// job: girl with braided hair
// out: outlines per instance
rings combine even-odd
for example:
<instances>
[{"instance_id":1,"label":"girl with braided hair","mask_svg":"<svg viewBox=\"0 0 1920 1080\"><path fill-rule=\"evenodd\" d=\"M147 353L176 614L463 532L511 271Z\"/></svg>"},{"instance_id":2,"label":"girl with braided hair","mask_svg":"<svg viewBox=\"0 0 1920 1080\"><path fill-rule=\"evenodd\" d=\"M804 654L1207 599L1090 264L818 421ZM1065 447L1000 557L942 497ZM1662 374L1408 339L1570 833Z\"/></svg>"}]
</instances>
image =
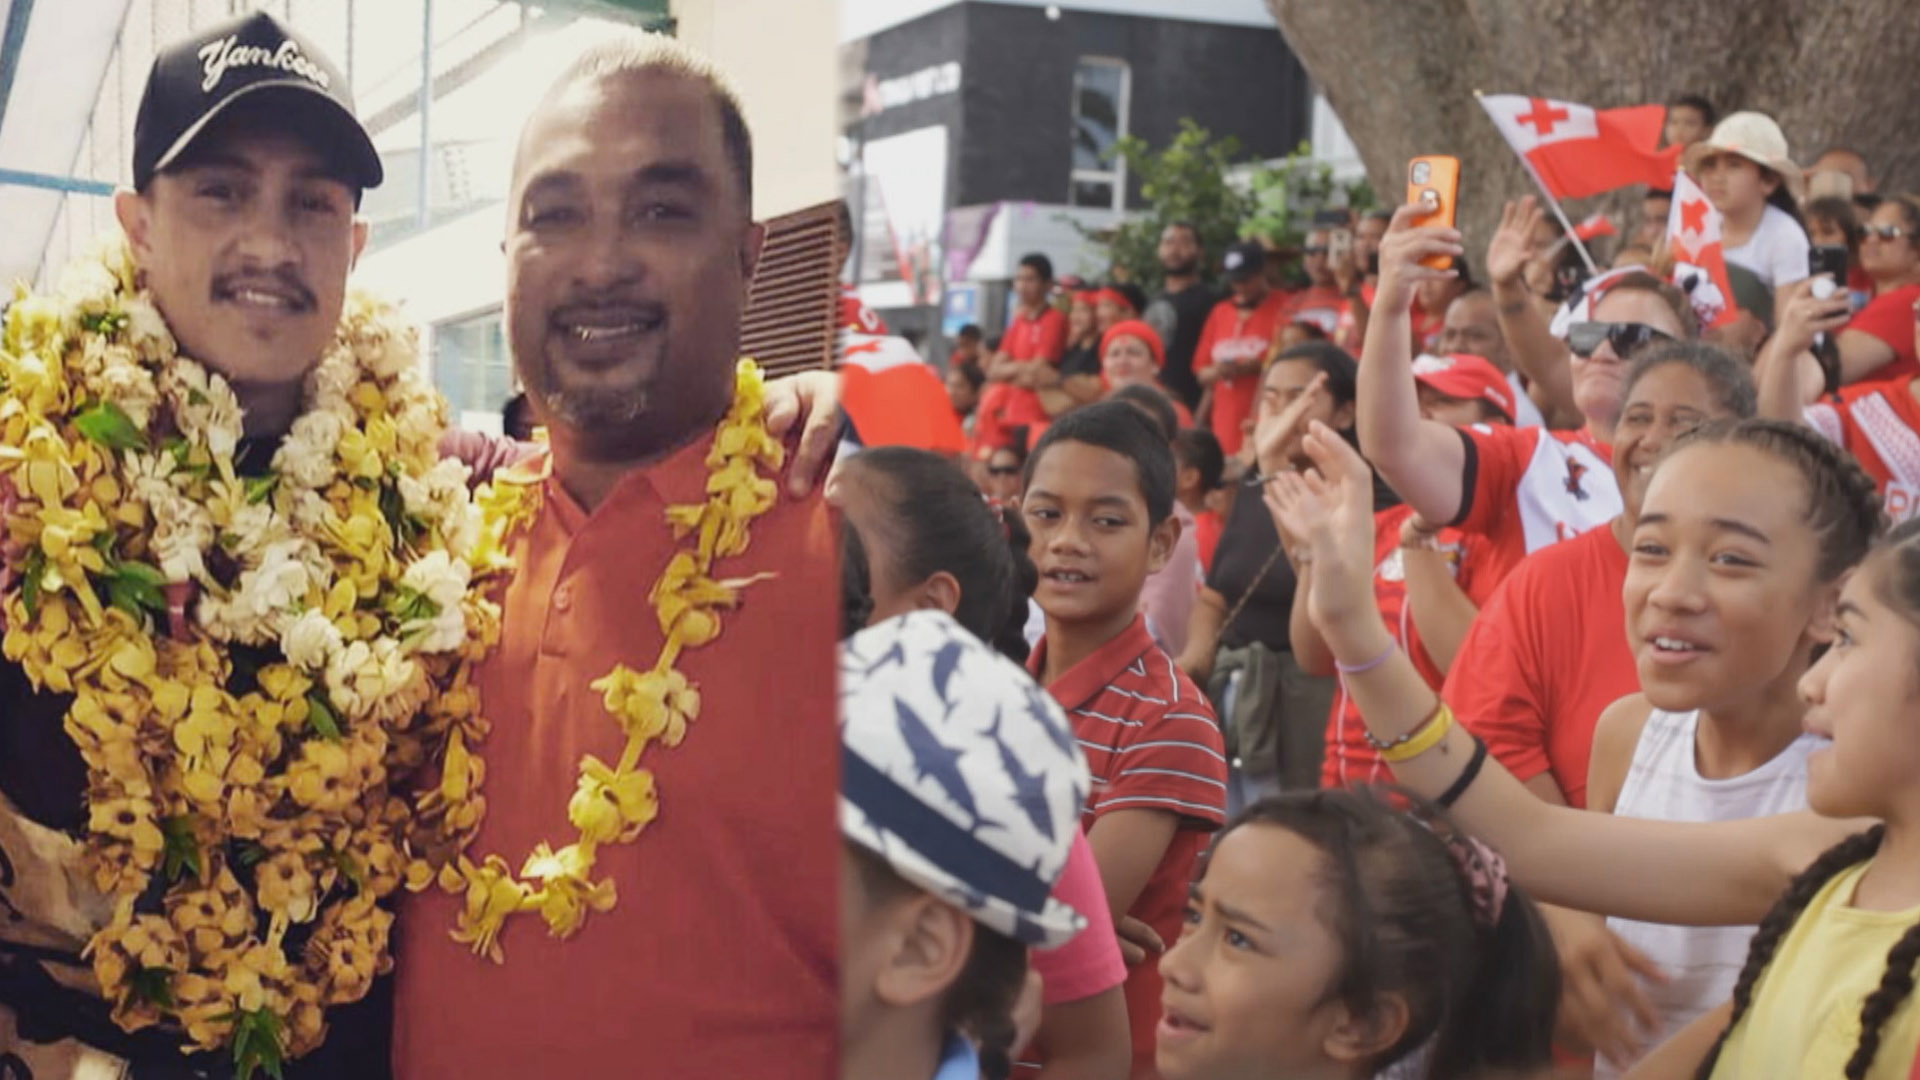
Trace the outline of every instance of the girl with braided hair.
<instances>
[{"instance_id":1,"label":"girl with braided hair","mask_svg":"<svg viewBox=\"0 0 1920 1080\"><path fill-rule=\"evenodd\" d=\"M1757 425L1708 431L1650 471L1640 518L1625 530L1627 556L1622 593L1626 638L1639 688L1605 709L1592 733L1588 809L1644 819L1703 822L1758 817L1806 808L1807 760L1826 741L1803 730L1805 707L1797 688L1816 650L1828 640L1841 580L1865 555L1877 532L1879 502L1872 480L1845 455L1823 450L1806 433ZM1634 1062L1633 1040L1649 1046L1728 998L1755 927L1683 927L1613 918L1607 928L1650 960L1663 977L1647 989L1652 1024L1597 1065L1596 1078L1612 1080ZM1783 486L1798 482L1810 492L1810 503L1779 498Z\"/></svg>"},{"instance_id":2,"label":"girl with braided hair","mask_svg":"<svg viewBox=\"0 0 1920 1080\"><path fill-rule=\"evenodd\" d=\"M1221 834L1190 897L1184 933L1160 962L1165 985L1156 1064L1163 1080L1236 1080L1243 1077L1376 1077L1436 1080L1532 1075L1548 1065L1560 980L1551 938L1533 901L1508 881L1502 860L1482 843L1456 831L1434 807L1385 789L1363 788L1282 794L1255 802Z\"/></svg>"},{"instance_id":3,"label":"girl with braided hair","mask_svg":"<svg viewBox=\"0 0 1920 1080\"><path fill-rule=\"evenodd\" d=\"M1461 823L1502 848L1518 879L1543 900L1647 921L1709 925L1760 922L1729 1002L1705 1014L1638 1065L1631 1077L1847 1077L1853 1080L1894 1080L1907 1076L1920 1042L1920 1016L1912 992L1920 935L1920 741L1913 738L1910 719L1920 684L1920 525L1897 528L1842 584L1826 634L1832 644L1799 682L1806 730L1831 742L1808 759L1807 813L1707 824L1680 824L1574 812L1535 801L1463 731L1371 617L1366 565L1352 557L1367 524L1367 468L1331 432L1315 431L1308 443L1319 472L1282 496L1323 519L1311 535L1315 564L1313 613L1400 782L1451 807ZM1822 537L1810 553L1785 534L1752 539L1760 559L1810 558L1874 526L1849 492L1816 479L1845 473L1844 460L1830 445L1798 427L1769 420L1708 429L1677 445L1650 482L1648 510L1660 501L1669 465L1731 445L1755 451L1741 469L1774 472L1776 498L1797 510ZM1712 654L1674 661L1676 666L1712 663Z\"/></svg>"}]
</instances>

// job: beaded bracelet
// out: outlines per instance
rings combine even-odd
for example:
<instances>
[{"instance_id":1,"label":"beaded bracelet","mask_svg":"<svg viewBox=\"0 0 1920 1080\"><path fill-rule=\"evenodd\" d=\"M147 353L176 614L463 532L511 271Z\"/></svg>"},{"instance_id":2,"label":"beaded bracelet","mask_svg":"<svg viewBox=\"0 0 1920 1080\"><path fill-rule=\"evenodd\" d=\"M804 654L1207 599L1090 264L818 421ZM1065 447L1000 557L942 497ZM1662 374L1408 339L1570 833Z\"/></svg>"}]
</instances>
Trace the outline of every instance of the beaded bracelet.
<instances>
[{"instance_id":1,"label":"beaded bracelet","mask_svg":"<svg viewBox=\"0 0 1920 1080\"><path fill-rule=\"evenodd\" d=\"M1359 665L1349 665L1337 660L1335 665L1337 672L1343 675L1353 675L1368 672L1380 666L1390 659L1398 648L1397 643L1390 643L1386 650L1376 658Z\"/></svg>"},{"instance_id":2,"label":"beaded bracelet","mask_svg":"<svg viewBox=\"0 0 1920 1080\"><path fill-rule=\"evenodd\" d=\"M1417 757L1441 743L1454 726L1455 718L1450 708L1443 702L1439 707L1434 719L1412 739L1401 745L1380 751L1381 760L1391 765L1405 762Z\"/></svg>"},{"instance_id":3,"label":"beaded bracelet","mask_svg":"<svg viewBox=\"0 0 1920 1080\"><path fill-rule=\"evenodd\" d=\"M1383 752L1409 743L1424 731L1438 718L1444 703L1437 703L1434 709L1418 724L1404 733L1392 739L1386 740L1379 739L1363 726L1363 736L1369 745L1377 752Z\"/></svg>"}]
</instances>

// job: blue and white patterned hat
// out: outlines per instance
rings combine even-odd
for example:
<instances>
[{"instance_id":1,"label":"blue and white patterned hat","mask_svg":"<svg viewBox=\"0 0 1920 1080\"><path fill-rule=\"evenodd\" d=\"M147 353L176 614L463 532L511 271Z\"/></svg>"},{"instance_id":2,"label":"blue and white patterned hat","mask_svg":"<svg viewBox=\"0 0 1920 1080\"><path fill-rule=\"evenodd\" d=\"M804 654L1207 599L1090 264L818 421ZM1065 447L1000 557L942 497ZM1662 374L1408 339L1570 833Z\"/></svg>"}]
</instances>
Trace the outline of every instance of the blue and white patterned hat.
<instances>
[{"instance_id":1,"label":"blue and white patterned hat","mask_svg":"<svg viewBox=\"0 0 1920 1080\"><path fill-rule=\"evenodd\" d=\"M842 755L840 818L844 836L884 860L903 878L968 912L980 923L1030 945L1048 947L1066 942L1086 924L1080 914L1050 895L1065 866L1090 785L1089 771L1063 711L1022 668L981 642L944 612L920 611L887 620L851 636L841 647L839 684Z\"/></svg>"}]
</instances>

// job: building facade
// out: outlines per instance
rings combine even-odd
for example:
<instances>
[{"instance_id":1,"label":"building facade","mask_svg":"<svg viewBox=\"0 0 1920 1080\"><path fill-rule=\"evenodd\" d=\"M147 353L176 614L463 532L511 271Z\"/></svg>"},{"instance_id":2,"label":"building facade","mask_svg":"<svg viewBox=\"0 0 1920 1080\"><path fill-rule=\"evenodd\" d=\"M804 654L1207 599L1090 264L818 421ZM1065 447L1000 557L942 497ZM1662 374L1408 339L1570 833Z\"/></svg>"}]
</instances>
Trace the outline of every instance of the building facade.
<instances>
[{"instance_id":1,"label":"building facade","mask_svg":"<svg viewBox=\"0 0 1920 1080\"><path fill-rule=\"evenodd\" d=\"M880 27L842 46L843 161L860 237L849 273L867 302L916 335L932 336L942 323L1003 321L1003 283L1024 251L1041 250L1053 257L1058 272L1097 276L1103 269L1075 223L1095 230L1141 202L1138 182L1107 154L1117 139L1133 134L1158 147L1170 141L1188 118L1217 135L1237 137L1250 157L1283 158L1312 134L1314 95L1307 76L1258 1L1057 4L972 0L930 5L922 1L917 16Z\"/></svg>"}]
</instances>

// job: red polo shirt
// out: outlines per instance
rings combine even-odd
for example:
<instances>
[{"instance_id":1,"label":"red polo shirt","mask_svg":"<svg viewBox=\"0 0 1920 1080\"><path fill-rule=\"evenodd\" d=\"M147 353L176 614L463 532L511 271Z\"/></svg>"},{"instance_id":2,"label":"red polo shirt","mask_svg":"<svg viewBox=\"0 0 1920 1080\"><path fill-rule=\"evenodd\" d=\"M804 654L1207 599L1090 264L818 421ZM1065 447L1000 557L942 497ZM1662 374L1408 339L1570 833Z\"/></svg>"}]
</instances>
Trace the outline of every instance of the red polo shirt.
<instances>
[{"instance_id":1,"label":"red polo shirt","mask_svg":"<svg viewBox=\"0 0 1920 1080\"><path fill-rule=\"evenodd\" d=\"M823 1080L836 1076L838 831L835 814L838 755L834 660L839 594L836 537L821 499L784 499L753 523L751 549L715 565L715 577L776 574L746 588L717 641L684 654L677 665L701 690L703 708L680 747L650 747L641 764L654 772L661 798L659 817L632 843L602 846L595 875L616 882L618 903L567 941L554 940L536 914L516 916L502 937L506 960L498 966L448 938L463 901L431 889L404 904L397 955L395 1068L405 1080L544 1076L783 1077ZM585 512L549 474L545 454L509 469L501 478L539 486L542 510L510 545L516 573L503 589L503 641L475 675L492 731L483 748L488 815L474 854L500 853L517 869L541 839L557 847L573 839L566 812L583 754L617 761L624 737L589 684L622 663L644 669L657 657L663 635L645 598L676 547L662 516L667 506L703 499L710 437L624 479L596 511Z\"/></svg>"},{"instance_id":2,"label":"red polo shirt","mask_svg":"<svg viewBox=\"0 0 1920 1080\"><path fill-rule=\"evenodd\" d=\"M1047 689L1067 712L1093 777L1082 826L1090 831L1104 814L1123 809L1163 810L1180 816L1180 828L1128 914L1149 924L1169 944L1178 938L1197 857L1225 819L1226 765L1223 738L1208 699L1151 639L1143 617L1137 616L1126 630L1061 676ZM1135 1075L1151 1075L1163 985L1157 964L1149 960L1130 969L1125 990L1133 1042ZM1039 678L1044 669L1047 642L1043 637L1029 659L1029 669Z\"/></svg>"}]
</instances>

